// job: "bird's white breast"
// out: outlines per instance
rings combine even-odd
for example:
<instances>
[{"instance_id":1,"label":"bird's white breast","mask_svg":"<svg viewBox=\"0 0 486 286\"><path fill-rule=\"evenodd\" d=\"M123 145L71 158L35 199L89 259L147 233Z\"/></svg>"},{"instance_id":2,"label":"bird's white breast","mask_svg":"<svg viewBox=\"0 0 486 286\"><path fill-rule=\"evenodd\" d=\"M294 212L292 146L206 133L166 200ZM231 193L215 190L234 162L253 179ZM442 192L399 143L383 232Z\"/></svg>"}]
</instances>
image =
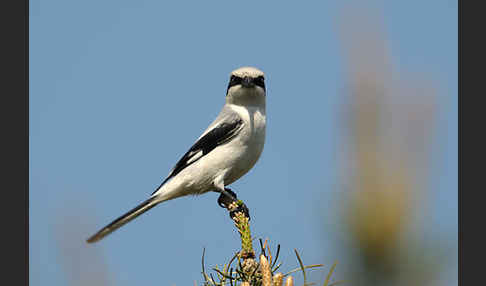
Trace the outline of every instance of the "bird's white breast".
<instances>
[{"instance_id":1,"label":"bird's white breast","mask_svg":"<svg viewBox=\"0 0 486 286\"><path fill-rule=\"evenodd\" d=\"M248 172L255 164L258 160L263 150L265 138L265 127L266 125L265 106L248 106L230 105L231 108L242 118L244 125L235 139L227 146L229 153L227 158L234 162L228 169L224 180L226 185L230 184Z\"/></svg>"}]
</instances>

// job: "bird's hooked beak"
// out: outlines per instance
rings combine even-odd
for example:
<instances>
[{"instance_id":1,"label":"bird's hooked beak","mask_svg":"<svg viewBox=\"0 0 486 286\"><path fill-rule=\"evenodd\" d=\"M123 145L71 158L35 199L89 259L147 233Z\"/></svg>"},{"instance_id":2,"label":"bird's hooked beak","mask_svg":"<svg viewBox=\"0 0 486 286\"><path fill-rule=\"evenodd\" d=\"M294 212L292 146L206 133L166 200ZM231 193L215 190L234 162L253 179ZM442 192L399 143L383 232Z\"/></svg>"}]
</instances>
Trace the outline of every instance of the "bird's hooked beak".
<instances>
[{"instance_id":1,"label":"bird's hooked beak","mask_svg":"<svg viewBox=\"0 0 486 286\"><path fill-rule=\"evenodd\" d=\"M254 85L253 80L254 79L248 76L245 76L242 80L242 87L248 88L251 87L255 86Z\"/></svg>"}]
</instances>

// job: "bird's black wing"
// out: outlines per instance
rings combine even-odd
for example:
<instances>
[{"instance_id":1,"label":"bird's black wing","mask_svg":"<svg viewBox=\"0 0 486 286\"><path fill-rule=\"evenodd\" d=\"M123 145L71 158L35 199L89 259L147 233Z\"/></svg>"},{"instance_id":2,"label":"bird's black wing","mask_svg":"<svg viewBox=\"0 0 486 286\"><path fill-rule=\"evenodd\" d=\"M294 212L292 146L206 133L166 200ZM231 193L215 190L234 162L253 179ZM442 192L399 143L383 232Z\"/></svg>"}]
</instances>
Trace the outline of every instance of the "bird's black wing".
<instances>
[{"instance_id":1,"label":"bird's black wing","mask_svg":"<svg viewBox=\"0 0 486 286\"><path fill-rule=\"evenodd\" d=\"M222 122L213 128L198 140L194 144L176 164L168 176L156 190L152 194L152 195L156 192L170 179L175 176L184 169L193 163L197 161L206 155L218 146L227 142L233 138L238 132L243 124L243 120L237 116L233 116L233 118L229 121Z\"/></svg>"}]
</instances>

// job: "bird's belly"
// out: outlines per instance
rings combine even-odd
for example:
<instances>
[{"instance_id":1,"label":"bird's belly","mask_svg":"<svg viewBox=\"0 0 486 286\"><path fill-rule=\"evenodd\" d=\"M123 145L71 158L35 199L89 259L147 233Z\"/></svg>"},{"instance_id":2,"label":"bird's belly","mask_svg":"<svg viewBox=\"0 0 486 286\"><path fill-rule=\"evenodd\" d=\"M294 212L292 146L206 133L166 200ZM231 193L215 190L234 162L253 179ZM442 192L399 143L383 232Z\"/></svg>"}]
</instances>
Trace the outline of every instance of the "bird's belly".
<instances>
[{"instance_id":1,"label":"bird's belly","mask_svg":"<svg viewBox=\"0 0 486 286\"><path fill-rule=\"evenodd\" d=\"M184 193L191 194L201 194L215 189L213 184L214 180L223 174L224 186L231 184L249 171L258 160L259 154L257 149L245 147L237 147L233 141L229 144L220 146L202 158L179 174L177 178L182 183L181 188L184 189ZM213 152L217 149L217 152Z\"/></svg>"},{"instance_id":2,"label":"bird's belly","mask_svg":"<svg viewBox=\"0 0 486 286\"><path fill-rule=\"evenodd\" d=\"M251 145L241 149L240 148L241 152L233 152L228 158L228 163L225 174L224 179L225 185L229 185L240 178L244 175L255 165L259 158L263 150L263 142L256 142Z\"/></svg>"}]
</instances>

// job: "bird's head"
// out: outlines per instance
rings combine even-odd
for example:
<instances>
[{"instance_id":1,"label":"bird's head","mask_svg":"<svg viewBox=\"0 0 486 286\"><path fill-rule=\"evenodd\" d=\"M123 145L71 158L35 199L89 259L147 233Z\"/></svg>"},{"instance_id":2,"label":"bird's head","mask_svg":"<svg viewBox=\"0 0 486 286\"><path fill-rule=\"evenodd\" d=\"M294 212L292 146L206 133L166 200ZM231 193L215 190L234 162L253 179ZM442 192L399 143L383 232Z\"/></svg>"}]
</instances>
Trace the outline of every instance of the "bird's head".
<instances>
[{"instance_id":1,"label":"bird's head","mask_svg":"<svg viewBox=\"0 0 486 286\"><path fill-rule=\"evenodd\" d=\"M228 102L238 104L255 104L264 103L266 94L265 82L264 73L258 69L253 67L241 67L231 72L226 95Z\"/></svg>"}]
</instances>

